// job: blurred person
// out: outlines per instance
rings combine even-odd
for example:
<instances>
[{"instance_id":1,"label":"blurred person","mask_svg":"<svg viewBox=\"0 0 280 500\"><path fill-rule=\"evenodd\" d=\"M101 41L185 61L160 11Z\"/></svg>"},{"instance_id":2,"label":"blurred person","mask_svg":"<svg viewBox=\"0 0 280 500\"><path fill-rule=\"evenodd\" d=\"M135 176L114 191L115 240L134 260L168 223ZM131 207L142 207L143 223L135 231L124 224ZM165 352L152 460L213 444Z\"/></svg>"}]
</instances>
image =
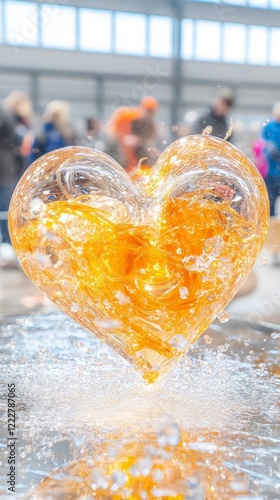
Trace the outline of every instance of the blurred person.
<instances>
[{"instance_id":1,"label":"blurred person","mask_svg":"<svg viewBox=\"0 0 280 500\"><path fill-rule=\"evenodd\" d=\"M266 143L262 137L259 137L253 141L252 145L253 157L253 161L255 165L258 169L264 179L267 177L269 167L267 158L266 153Z\"/></svg>"},{"instance_id":2,"label":"blurred person","mask_svg":"<svg viewBox=\"0 0 280 500\"><path fill-rule=\"evenodd\" d=\"M21 91L13 91L4 99L3 104L3 108L4 112L10 115L14 123L14 128L19 137L22 138L30 131L32 124L33 113L33 109L32 104L30 99L26 93Z\"/></svg>"},{"instance_id":3,"label":"blurred person","mask_svg":"<svg viewBox=\"0 0 280 500\"><path fill-rule=\"evenodd\" d=\"M3 100L3 109L5 113L7 113L12 121L14 130L18 137L20 144L20 151L23 158L23 169L27 168L28 164L28 158L30 153L33 140L33 134L31 130L33 117L33 107L30 99L26 93L22 91L13 91Z\"/></svg>"},{"instance_id":4,"label":"blurred person","mask_svg":"<svg viewBox=\"0 0 280 500\"><path fill-rule=\"evenodd\" d=\"M190 130L192 134L201 134L206 127L211 126L212 128L211 135L224 139L226 135L230 125L228 120L228 116L230 112L234 105L234 97L233 92L229 89L223 89L215 100L213 104L207 111L203 113L196 119L192 125ZM226 139L232 143L232 136Z\"/></svg>"},{"instance_id":5,"label":"blurred person","mask_svg":"<svg viewBox=\"0 0 280 500\"><path fill-rule=\"evenodd\" d=\"M4 212L8 211L10 200L14 189L22 173L23 167L23 158L20 151L21 145L21 136L16 132L14 116L10 112L8 115L3 106L0 110L0 212ZM2 214L0 222L0 227L1 231L0 238L4 244L10 244L10 240L7 221L6 217Z\"/></svg>"},{"instance_id":6,"label":"blurred person","mask_svg":"<svg viewBox=\"0 0 280 500\"><path fill-rule=\"evenodd\" d=\"M119 108L113 113L109 122L108 129L118 140L124 156L124 167L128 172L132 172L136 169L139 162L142 158L149 156L149 148L155 146L157 141L157 127L155 121L155 117L159 107L158 101L153 96L146 96L141 101L139 106L123 107Z\"/></svg>"},{"instance_id":7,"label":"blurred person","mask_svg":"<svg viewBox=\"0 0 280 500\"><path fill-rule=\"evenodd\" d=\"M253 162L258 169L264 179L267 175L268 171L268 163L265 150L266 143L262 136L263 124L258 120L254 120L250 125L249 129L248 142L248 146L251 147L251 155L249 152L247 155Z\"/></svg>"},{"instance_id":8,"label":"blurred person","mask_svg":"<svg viewBox=\"0 0 280 500\"><path fill-rule=\"evenodd\" d=\"M87 118L86 121L86 136L81 141L82 145L88 146L101 151L107 154L117 161L121 165L123 166L124 160L121 148L118 139L114 136L103 130L101 126L100 121L95 118Z\"/></svg>"},{"instance_id":9,"label":"blurred person","mask_svg":"<svg viewBox=\"0 0 280 500\"><path fill-rule=\"evenodd\" d=\"M265 142L265 149L264 149L268 164L268 169L265 181L269 197L270 207L270 215L275 216L275 207L277 198L280 196L280 101L274 104L272 111L274 118L265 125L260 136Z\"/></svg>"},{"instance_id":10,"label":"blurred person","mask_svg":"<svg viewBox=\"0 0 280 500\"><path fill-rule=\"evenodd\" d=\"M197 110L192 110L185 113L184 119L183 123L180 124L178 128L178 138L184 137L189 135L193 133L192 130L194 125L200 117L201 113Z\"/></svg>"},{"instance_id":11,"label":"blurred person","mask_svg":"<svg viewBox=\"0 0 280 500\"><path fill-rule=\"evenodd\" d=\"M152 161L152 156L149 150L151 148L155 148L157 144L158 134L158 129L155 120L155 115L159 107L158 101L154 97L148 96L143 98L140 104L141 117L134 119L131 123L131 132L135 139L135 152L137 160L137 165L140 160L143 159L142 164L150 165Z\"/></svg>"},{"instance_id":12,"label":"blurred person","mask_svg":"<svg viewBox=\"0 0 280 500\"><path fill-rule=\"evenodd\" d=\"M54 150L73 145L77 142L77 138L72 127L70 119L70 105L68 102L61 100L54 100L47 105L43 116L43 129L41 133L35 137L35 139L32 145L31 152L29 156L29 164L32 163L41 156Z\"/></svg>"}]
</instances>

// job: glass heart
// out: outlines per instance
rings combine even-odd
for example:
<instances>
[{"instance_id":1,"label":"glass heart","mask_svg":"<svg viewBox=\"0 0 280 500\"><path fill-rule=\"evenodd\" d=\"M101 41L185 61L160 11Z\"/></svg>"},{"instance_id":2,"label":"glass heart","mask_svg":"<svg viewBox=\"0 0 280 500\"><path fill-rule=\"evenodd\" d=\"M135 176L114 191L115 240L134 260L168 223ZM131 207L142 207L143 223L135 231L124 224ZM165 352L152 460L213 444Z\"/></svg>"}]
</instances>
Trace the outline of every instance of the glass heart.
<instances>
[{"instance_id":1,"label":"glass heart","mask_svg":"<svg viewBox=\"0 0 280 500\"><path fill-rule=\"evenodd\" d=\"M160 156L150 175L140 183L134 182L116 162L104 153L84 147L65 148L45 155L32 164L20 180L12 197L9 214L9 224L12 242L23 269L37 287L66 313L109 345L140 369L145 379L152 382L200 336L229 302L248 275L261 249L266 234L268 219L268 200L265 185L258 171L246 156L228 142L210 136L198 135L180 139L169 146Z\"/></svg>"}]
</instances>

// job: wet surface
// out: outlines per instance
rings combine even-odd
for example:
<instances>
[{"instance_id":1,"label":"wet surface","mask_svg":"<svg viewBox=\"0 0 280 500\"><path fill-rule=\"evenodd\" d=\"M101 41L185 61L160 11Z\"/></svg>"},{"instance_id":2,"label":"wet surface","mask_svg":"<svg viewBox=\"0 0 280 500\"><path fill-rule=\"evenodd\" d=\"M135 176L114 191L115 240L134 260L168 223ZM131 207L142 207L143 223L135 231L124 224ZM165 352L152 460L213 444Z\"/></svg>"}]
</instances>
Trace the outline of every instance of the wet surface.
<instances>
[{"instance_id":1,"label":"wet surface","mask_svg":"<svg viewBox=\"0 0 280 500\"><path fill-rule=\"evenodd\" d=\"M14 383L16 388L17 486L17 498L25 498L33 483L38 483L55 468L77 460L81 464L85 457L90 457L95 468L95 455L101 447L110 442L121 449L124 443L145 440L153 440L165 425L176 424L185 441L204 454L202 463L197 463L192 475L204 485L202 471L211 470L221 488L216 497L204 496L201 488L193 499L216 498L223 500L228 498L273 500L280 497L279 367L280 347L279 332L263 333L248 327L242 327L231 321L218 327L219 332L209 329L191 351L167 374L153 385L147 385L128 363L68 318L61 314L39 315L2 317L0 329L1 337L1 407L4 416L1 434L1 496L5 498L7 491L6 479L8 454L7 441L7 384ZM241 473L247 494L239 493L237 485L229 497L229 487L221 482L230 473L230 483L239 485ZM208 464L205 453L212 457ZM96 454L96 466L101 463ZM212 461L217 456L218 464ZM69 498L64 495L54 498Z\"/></svg>"}]
</instances>

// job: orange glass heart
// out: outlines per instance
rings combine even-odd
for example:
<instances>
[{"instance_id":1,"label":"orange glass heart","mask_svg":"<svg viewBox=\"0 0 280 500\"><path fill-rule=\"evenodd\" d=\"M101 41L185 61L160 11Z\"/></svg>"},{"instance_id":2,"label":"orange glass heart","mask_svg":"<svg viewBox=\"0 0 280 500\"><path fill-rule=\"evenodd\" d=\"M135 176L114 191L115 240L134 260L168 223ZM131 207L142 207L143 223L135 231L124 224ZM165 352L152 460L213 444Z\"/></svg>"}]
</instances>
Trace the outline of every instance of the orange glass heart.
<instances>
[{"instance_id":1,"label":"orange glass heart","mask_svg":"<svg viewBox=\"0 0 280 500\"><path fill-rule=\"evenodd\" d=\"M22 177L12 197L9 214L9 224L12 242L23 269L39 289L76 321L99 337L139 368L146 379L151 382L173 361L190 347L230 301L249 273L260 251L266 234L268 219L268 200L265 185L258 171L246 156L228 142L210 136L198 135L184 138L175 142L164 151L149 175L140 183L134 182L118 164L104 153L81 147L65 148L45 155L32 164Z\"/></svg>"}]
</instances>

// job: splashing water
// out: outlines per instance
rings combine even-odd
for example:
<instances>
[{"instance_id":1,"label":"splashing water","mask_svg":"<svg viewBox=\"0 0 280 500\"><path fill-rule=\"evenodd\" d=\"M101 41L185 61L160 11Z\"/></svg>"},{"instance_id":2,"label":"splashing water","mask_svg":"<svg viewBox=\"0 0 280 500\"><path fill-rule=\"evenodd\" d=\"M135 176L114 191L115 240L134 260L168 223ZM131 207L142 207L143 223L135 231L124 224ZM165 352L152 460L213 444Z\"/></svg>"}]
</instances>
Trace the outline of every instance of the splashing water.
<instances>
[{"instance_id":1,"label":"splashing water","mask_svg":"<svg viewBox=\"0 0 280 500\"><path fill-rule=\"evenodd\" d=\"M232 116L230 120L230 125L225 137L224 140L227 140L232 134L234 128L234 124Z\"/></svg>"},{"instance_id":2,"label":"splashing water","mask_svg":"<svg viewBox=\"0 0 280 500\"><path fill-rule=\"evenodd\" d=\"M275 336L263 334L249 328L234 330L230 322L219 327L225 332L217 337L211 330L212 344L206 346L202 338L169 374L152 386L147 386L131 366L90 334L62 315L3 317L1 328L1 365L2 384L1 407L6 411L7 399L6 388L8 383L15 383L17 403L17 498L44 498L69 499L65 492L71 490L78 497L116 499L125 498L215 500L239 499L272 500L280 496L279 465L279 343ZM3 466L0 495L5 499L8 449L4 422L1 438L1 461ZM43 479L42 484L30 492L32 481L38 483Z\"/></svg>"}]
</instances>

